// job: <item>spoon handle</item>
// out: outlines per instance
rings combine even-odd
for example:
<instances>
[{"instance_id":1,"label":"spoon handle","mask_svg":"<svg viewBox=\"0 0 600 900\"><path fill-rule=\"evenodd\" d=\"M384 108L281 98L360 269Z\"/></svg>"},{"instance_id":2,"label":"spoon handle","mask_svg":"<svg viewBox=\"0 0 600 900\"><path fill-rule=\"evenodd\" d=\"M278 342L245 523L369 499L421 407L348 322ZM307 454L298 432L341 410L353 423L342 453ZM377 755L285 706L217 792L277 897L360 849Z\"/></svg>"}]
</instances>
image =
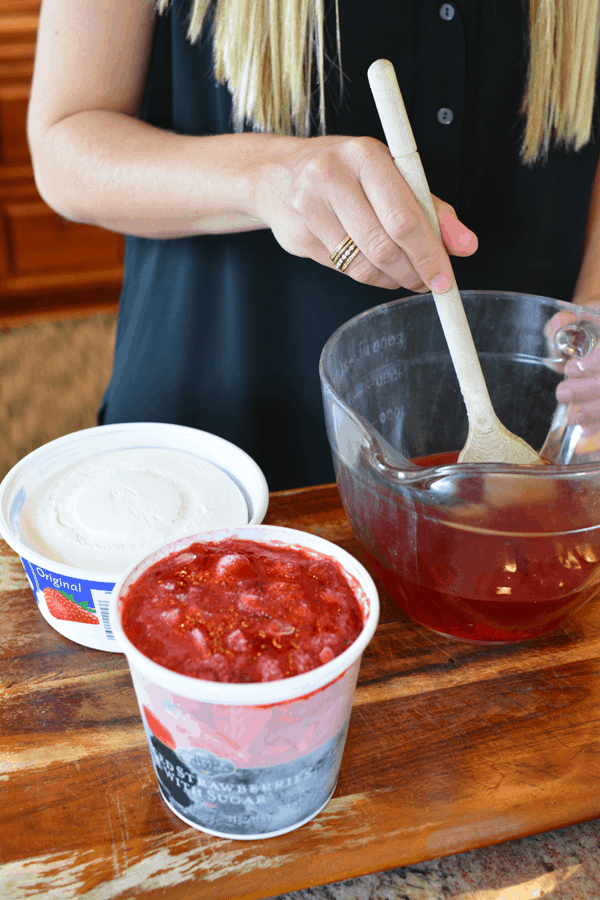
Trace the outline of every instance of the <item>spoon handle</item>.
<instances>
[{"instance_id":1,"label":"spoon handle","mask_svg":"<svg viewBox=\"0 0 600 900\"><path fill-rule=\"evenodd\" d=\"M392 63L381 58L369 67L368 76L372 92L388 145L396 167L408 185L424 213L435 235L441 240L440 228L429 188ZM477 420L483 423L492 423L496 419L457 285L454 276L451 288L443 294L433 294L437 310L455 369L471 425Z\"/></svg>"}]
</instances>

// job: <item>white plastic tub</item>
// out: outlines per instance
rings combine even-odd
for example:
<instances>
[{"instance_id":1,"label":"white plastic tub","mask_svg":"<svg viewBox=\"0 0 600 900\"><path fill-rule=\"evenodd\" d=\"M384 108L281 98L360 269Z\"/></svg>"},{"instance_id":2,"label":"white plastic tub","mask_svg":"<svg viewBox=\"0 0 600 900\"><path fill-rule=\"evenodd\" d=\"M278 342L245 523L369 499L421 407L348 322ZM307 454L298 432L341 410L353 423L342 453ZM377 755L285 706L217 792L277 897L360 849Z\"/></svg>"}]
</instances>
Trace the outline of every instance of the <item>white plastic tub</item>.
<instances>
[{"instance_id":1,"label":"white plastic tub","mask_svg":"<svg viewBox=\"0 0 600 900\"><path fill-rule=\"evenodd\" d=\"M248 509L248 524L261 524L267 509L269 494L265 478L259 467L244 451L222 438L188 427L159 423L128 423L95 427L70 434L48 443L26 456L12 468L0 485L0 535L20 557L40 611L47 622L63 636L90 648L120 652L109 621L109 600L112 590L123 571L100 572L67 565L45 557L31 549L20 539L20 515L27 497L43 482L57 472L73 463L110 451L134 448L166 448L186 452L213 464L232 479L244 496ZM54 590L67 600L59 601L71 611L74 602L81 612L73 611L79 622L69 618L57 618L48 607L48 600L56 611Z\"/></svg>"}]
</instances>

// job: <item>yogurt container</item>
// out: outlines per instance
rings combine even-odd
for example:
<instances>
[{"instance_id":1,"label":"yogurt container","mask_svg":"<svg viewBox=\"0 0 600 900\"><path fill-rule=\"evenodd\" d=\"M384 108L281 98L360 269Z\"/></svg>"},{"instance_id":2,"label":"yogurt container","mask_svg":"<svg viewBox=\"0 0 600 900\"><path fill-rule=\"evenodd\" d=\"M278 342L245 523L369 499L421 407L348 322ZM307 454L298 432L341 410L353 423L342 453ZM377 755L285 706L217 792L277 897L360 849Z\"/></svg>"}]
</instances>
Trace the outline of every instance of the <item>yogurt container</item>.
<instances>
[{"instance_id":1,"label":"yogurt container","mask_svg":"<svg viewBox=\"0 0 600 900\"><path fill-rule=\"evenodd\" d=\"M201 530L228 525L260 525L267 510L269 491L261 469L244 451L220 437L192 428L161 423L129 423L94 427L67 435L36 449L15 465L0 484L0 536L18 553L43 618L60 634L89 648L120 652L109 619L109 599L114 585L131 563L167 542ZM165 531L171 519L176 522L172 535ZM114 554L115 567L108 562Z\"/></svg>"}]
</instances>

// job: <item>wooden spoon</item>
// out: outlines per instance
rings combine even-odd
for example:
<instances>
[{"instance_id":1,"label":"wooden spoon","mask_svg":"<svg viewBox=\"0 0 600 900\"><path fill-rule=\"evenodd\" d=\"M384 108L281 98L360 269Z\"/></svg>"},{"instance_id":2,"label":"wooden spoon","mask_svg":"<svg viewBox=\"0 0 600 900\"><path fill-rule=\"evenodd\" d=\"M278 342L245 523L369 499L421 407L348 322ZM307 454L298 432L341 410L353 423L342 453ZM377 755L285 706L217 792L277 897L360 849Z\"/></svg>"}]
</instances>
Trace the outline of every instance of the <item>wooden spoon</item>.
<instances>
[{"instance_id":1,"label":"wooden spoon","mask_svg":"<svg viewBox=\"0 0 600 900\"><path fill-rule=\"evenodd\" d=\"M467 441L458 458L458 462L493 462L531 465L542 463L537 453L522 439L506 429L494 412L457 285L454 278L450 290L442 294L433 293L434 298L467 411L469 426ZM441 240L440 227L392 63L381 59L372 64L368 71L370 85L389 148L397 168L419 203L434 233Z\"/></svg>"}]
</instances>

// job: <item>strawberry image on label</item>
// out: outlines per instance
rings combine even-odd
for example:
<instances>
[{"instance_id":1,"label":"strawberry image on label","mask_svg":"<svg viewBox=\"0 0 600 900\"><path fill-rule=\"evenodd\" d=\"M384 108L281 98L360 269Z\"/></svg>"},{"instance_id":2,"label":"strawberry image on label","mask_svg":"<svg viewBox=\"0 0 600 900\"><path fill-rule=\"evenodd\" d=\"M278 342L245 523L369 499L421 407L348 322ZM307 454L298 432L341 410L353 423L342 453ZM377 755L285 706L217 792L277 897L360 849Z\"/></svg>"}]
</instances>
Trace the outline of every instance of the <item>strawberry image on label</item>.
<instances>
[{"instance_id":1,"label":"strawberry image on label","mask_svg":"<svg viewBox=\"0 0 600 900\"><path fill-rule=\"evenodd\" d=\"M47 607L51 615L58 619L88 624L99 624L99 620L97 616L90 611L77 604L72 598L52 588L45 588L43 592Z\"/></svg>"},{"instance_id":2,"label":"strawberry image on label","mask_svg":"<svg viewBox=\"0 0 600 900\"><path fill-rule=\"evenodd\" d=\"M158 738L163 744L172 749L176 749L176 745L172 736L168 730L145 705L143 706L143 710L148 726L156 738Z\"/></svg>"}]
</instances>

